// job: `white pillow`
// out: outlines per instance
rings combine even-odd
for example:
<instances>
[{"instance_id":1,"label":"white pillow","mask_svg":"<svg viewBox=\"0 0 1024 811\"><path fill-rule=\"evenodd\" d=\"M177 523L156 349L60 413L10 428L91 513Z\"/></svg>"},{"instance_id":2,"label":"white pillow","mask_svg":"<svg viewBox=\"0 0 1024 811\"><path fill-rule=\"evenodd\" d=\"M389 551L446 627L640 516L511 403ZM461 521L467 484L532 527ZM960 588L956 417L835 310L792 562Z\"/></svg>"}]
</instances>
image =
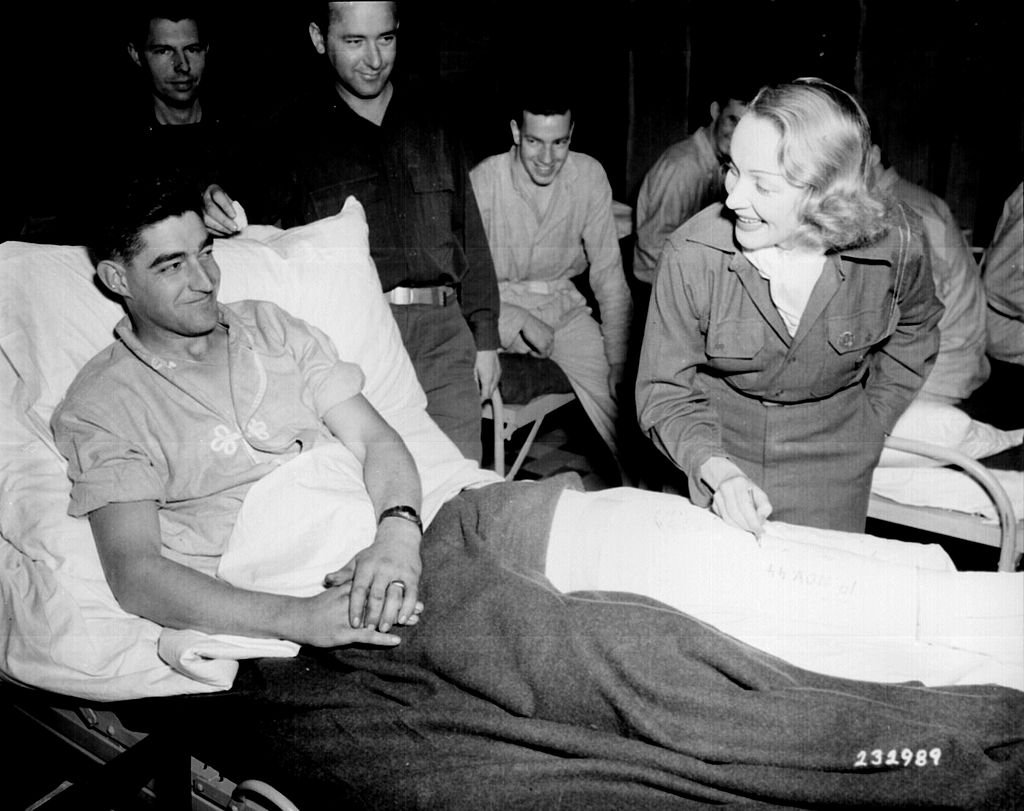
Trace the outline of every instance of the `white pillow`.
<instances>
[{"instance_id":1,"label":"white pillow","mask_svg":"<svg viewBox=\"0 0 1024 811\"><path fill-rule=\"evenodd\" d=\"M392 413L407 408L426 408L425 397L381 289L377 272L369 253L368 230L362 205L351 196L338 215L284 231L266 226L249 226L240 236L215 241L214 255L222 271L220 301L229 302L247 299L268 299L327 333L342 359L360 364L366 376L364 393L382 413Z\"/></svg>"},{"instance_id":2,"label":"white pillow","mask_svg":"<svg viewBox=\"0 0 1024 811\"><path fill-rule=\"evenodd\" d=\"M0 347L23 385L18 404L44 441L50 443L49 419L78 371L94 355L113 340L113 327L124 314L121 305L102 293L96 283L93 267L84 248L9 242L0 245Z\"/></svg>"},{"instance_id":3,"label":"white pillow","mask_svg":"<svg viewBox=\"0 0 1024 811\"><path fill-rule=\"evenodd\" d=\"M1004 431L987 424L974 420L958 408L950 404L918 396L910 405L894 426L891 436L914 440L956 450L972 459L981 459L1021 443L1023 431ZM880 458L879 467L919 467L942 466L944 462L886 448Z\"/></svg>"}]
</instances>

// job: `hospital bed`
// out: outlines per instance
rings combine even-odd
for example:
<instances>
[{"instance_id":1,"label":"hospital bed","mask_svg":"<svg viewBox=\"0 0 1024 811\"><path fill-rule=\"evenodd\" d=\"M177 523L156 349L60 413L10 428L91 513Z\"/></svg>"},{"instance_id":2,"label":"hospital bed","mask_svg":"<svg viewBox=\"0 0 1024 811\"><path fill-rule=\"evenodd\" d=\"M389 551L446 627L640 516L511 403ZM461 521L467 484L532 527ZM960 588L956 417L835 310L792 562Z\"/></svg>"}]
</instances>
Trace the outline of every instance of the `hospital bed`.
<instances>
[{"instance_id":1,"label":"hospital bed","mask_svg":"<svg viewBox=\"0 0 1024 811\"><path fill-rule=\"evenodd\" d=\"M1021 468L1021 431L1002 431L972 419L949 404L914 403L887 439L882 459L874 474L869 509L870 518L999 549L998 571L1017 571L1024 549L1024 472ZM1011 465L988 467L981 460L997 455L1014 457Z\"/></svg>"},{"instance_id":2,"label":"hospital bed","mask_svg":"<svg viewBox=\"0 0 1024 811\"><path fill-rule=\"evenodd\" d=\"M49 798L33 798L43 808L104 807L93 789L141 790L166 807L219 808L290 808L290 801L239 763L222 763L203 749L204 734L185 715L224 697L245 657L284 656L277 641L195 638L192 632L170 632L120 609L106 584L87 522L66 516L69 482L48 428L49 417L78 369L112 339L112 327L123 316L119 305L97 292L90 263L81 247L6 243L0 247L0 523L0 698L24 719L53 735L54 745L80 751L103 768L75 784L58 787ZM221 299L267 298L326 330L343 357L361 364L366 375L365 394L405 438L423 478L425 520L429 521L446 501L461 490L502 481L500 476L465 459L426 415L424 397L383 298L368 252L365 219L360 204L351 199L337 216L289 231L257 227L216 245L215 254L222 270ZM563 562L551 567L567 591L626 586L618 577L627 569L615 560L627 532L673 542L711 515L670 496L620 488L608 494L607 507L585 499L563 515L558 533L552 528L552 553ZM856 558L871 568L893 550L865 535L839 539L858 548L833 551L829 534L779 529L759 552L748 539L714 528L701 547L702 565L764 577L764 589L799 609L801 588L822 609L836 597L822 588L827 570ZM971 683L981 677L1021 689L1024 666L994 662L979 652L967 666L943 667L941 683ZM803 585L779 579L779 556L799 548L830 550L818 556L815 573L807 563ZM702 567L683 562L677 570L694 579L685 591L696 596L711 581ZM924 550L914 559L937 578L947 573L949 563ZM606 544L607 555L592 555L578 544ZM608 570L582 581L591 560ZM741 604L753 593L729 589ZM879 600L878 615L888 618L889 603ZM634 503L636 513L623 512L621 502ZM849 585L835 581L840 598Z\"/></svg>"}]
</instances>

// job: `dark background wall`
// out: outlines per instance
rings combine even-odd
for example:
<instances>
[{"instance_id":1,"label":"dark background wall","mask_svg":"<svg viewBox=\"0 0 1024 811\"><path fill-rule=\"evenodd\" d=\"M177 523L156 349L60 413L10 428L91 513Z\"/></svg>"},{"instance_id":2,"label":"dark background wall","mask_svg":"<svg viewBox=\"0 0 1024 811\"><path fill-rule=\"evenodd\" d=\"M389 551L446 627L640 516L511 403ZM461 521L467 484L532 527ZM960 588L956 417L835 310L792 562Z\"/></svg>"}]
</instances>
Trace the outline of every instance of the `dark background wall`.
<instances>
[{"instance_id":1,"label":"dark background wall","mask_svg":"<svg viewBox=\"0 0 1024 811\"><path fill-rule=\"evenodd\" d=\"M426 80L461 122L472 157L479 159L509 146L507 89L520 73L532 72L575 79L578 99L574 148L593 154L606 166L618 199L631 203L645 171L664 148L706 122L713 79L723 70L747 74L760 80L820 75L860 94L872 118L876 138L901 174L946 198L963 227L973 229L976 245L988 240L1004 200L1024 175L1024 100L1019 81L1019 31L1001 2L982 0L737 0L731 2L624 0L591 3L550 0L536 4L405 1L403 8L399 77ZM45 211L71 166L88 158L88 144L113 126L136 85L118 31L119 7L113 4L18 4L6 13L3 74L6 78L3 237L15 236L27 213ZM302 3L211 2L217 39L208 64L208 86L228 109L256 120L285 100L320 69L308 41Z\"/></svg>"}]
</instances>

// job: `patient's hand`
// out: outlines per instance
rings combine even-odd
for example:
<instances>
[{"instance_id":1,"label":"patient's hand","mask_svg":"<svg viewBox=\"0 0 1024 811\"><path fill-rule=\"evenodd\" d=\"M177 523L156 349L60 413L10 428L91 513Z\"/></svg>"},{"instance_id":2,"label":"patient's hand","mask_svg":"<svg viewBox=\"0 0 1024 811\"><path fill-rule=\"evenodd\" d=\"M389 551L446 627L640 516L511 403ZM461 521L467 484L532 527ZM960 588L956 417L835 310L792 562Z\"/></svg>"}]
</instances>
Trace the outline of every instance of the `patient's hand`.
<instances>
[{"instance_id":1,"label":"patient's hand","mask_svg":"<svg viewBox=\"0 0 1024 811\"><path fill-rule=\"evenodd\" d=\"M382 632L371 627L353 627L349 619L352 585L350 581L329 589L315 596L300 600L301 610L295 618L295 631L289 635L292 641L319 647L332 647L354 644L366 644L384 646L393 646L400 643L400 637Z\"/></svg>"},{"instance_id":2,"label":"patient's hand","mask_svg":"<svg viewBox=\"0 0 1024 811\"><path fill-rule=\"evenodd\" d=\"M351 573L345 568L331 573L325 576L323 584L325 588L331 588L347 586L350 593L352 584ZM413 626L419 623L421 614L423 613L425 607L423 603L417 600L414 606L412 613L404 622L400 620L395 623L398 625Z\"/></svg>"},{"instance_id":3,"label":"patient's hand","mask_svg":"<svg viewBox=\"0 0 1024 811\"><path fill-rule=\"evenodd\" d=\"M417 602L418 585L422 567L419 551L420 537L419 529L413 523L398 519L381 522L374 543L359 552L341 569L325 576L325 585L332 586L350 581L352 597L349 609L349 619L353 627L375 628L383 633L396 624L415 624L417 615L423 606Z\"/></svg>"}]
</instances>

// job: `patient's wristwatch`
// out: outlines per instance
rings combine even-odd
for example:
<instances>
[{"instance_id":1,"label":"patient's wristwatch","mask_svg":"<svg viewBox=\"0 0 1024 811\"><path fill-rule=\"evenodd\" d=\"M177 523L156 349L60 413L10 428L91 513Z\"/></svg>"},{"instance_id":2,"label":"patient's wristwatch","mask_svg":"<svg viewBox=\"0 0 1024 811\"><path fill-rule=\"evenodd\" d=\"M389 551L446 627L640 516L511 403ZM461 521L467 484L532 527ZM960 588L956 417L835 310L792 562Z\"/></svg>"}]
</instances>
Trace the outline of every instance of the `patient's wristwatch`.
<instances>
[{"instance_id":1,"label":"patient's wristwatch","mask_svg":"<svg viewBox=\"0 0 1024 811\"><path fill-rule=\"evenodd\" d=\"M416 509L407 505L397 505L385 509L381 513L378 519L378 526L384 519L392 517L400 518L415 524L419 528L421 535L423 532L423 527L421 519Z\"/></svg>"}]
</instances>

